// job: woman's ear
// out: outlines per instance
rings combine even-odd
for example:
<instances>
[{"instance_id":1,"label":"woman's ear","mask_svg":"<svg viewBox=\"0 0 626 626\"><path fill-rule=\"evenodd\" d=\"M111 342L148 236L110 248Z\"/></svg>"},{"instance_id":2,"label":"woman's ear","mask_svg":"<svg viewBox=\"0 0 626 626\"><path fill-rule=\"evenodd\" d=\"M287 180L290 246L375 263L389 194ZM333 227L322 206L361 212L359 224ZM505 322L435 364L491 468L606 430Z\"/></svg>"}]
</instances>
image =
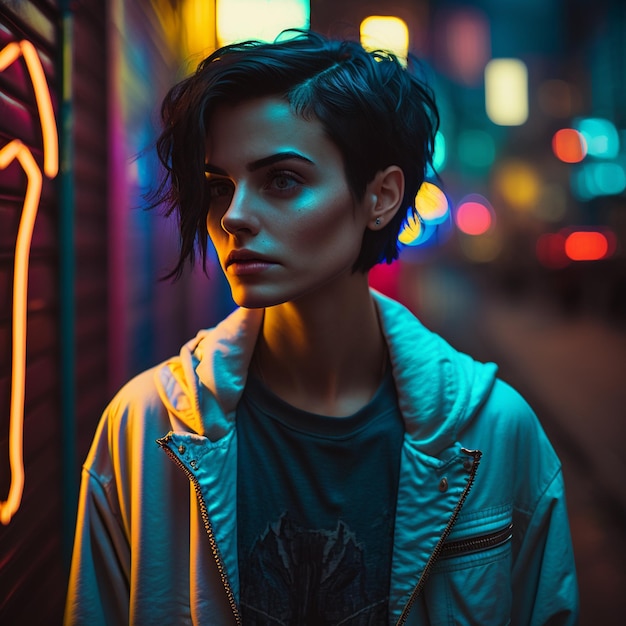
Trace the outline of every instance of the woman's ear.
<instances>
[{"instance_id":1,"label":"woman's ear","mask_svg":"<svg viewBox=\"0 0 626 626\"><path fill-rule=\"evenodd\" d=\"M368 227L372 230L379 230L386 226L393 218L401 206L404 193L404 175L400 166L392 165L385 169L378 171L368 185L366 191L366 197L371 200L368 204L369 216Z\"/></svg>"}]
</instances>

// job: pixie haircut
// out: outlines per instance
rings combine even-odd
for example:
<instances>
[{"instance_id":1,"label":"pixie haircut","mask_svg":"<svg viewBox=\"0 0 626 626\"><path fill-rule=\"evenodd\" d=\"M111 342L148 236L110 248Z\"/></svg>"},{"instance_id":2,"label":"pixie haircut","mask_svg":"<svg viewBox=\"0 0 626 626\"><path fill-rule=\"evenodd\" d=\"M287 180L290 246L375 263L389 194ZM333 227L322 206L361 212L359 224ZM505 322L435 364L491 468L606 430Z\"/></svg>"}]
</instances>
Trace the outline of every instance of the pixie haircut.
<instances>
[{"instance_id":1,"label":"pixie haircut","mask_svg":"<svg viewBox=\"0 0 626 626\"><path fill-rule=\"evenodd\" d=\"M391 165L399 166L405 175L405 188L402 205L392 220L381 231L366 230L353 271L365 272L379 262L390 262L398 257L398 235L432 160L435 133L440 122L432 91L420 77L418 61L410 57L405 68L392 53L380 51L368 52L356 41L334 41L309 31L291 31L282 35L273 44L250 41L222 47L203 60L194 73L173 87L165 97L161 110L163 130L157 141L157 154L164 167L164 176L153 195L154 205L163 205L167 215L177 213L181 242L178 262L167 277L181 277L186 260L193 264L198 248L206 270L207 240L206 216L210 208L204 173L207 133L211 118L218 105L235 104L258 97L277 96L289 103L294 113L305 119L317 119L342 154L346 179L353 198L359 201L377 172Z\"/></svg>"}]
</instances>

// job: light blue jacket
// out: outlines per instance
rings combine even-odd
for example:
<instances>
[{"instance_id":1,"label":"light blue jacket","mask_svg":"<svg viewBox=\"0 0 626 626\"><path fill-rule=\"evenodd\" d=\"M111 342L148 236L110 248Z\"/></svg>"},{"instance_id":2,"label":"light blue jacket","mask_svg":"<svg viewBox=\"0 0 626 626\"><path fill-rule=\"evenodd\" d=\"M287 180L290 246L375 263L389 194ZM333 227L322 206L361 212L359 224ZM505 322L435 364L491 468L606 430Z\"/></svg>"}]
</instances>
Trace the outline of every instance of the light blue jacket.
<instances>
[{"instance_id":1,"label":"light blue jacket","mask_svg":"<svg viewBox=\"0 0 626 626\"><path fill-rule=\"evenodd\" d=\"M479 364L424 328L406 308L374 292L387 342L406 433L402 451L391 578L389 624L424 625L462 624L501 625L576 624L578 611L577 586L560 463L533 412L516 392L497 378L494 364ZM235 415L262 320L263 311L239 309L215 328L204 331L183 347L179 356L134 378L115 397L103 415L83 471L77 528L66 611L66 624L207 625L239 624L236 513L236 438Z\"/></svg>"}]
</instances>

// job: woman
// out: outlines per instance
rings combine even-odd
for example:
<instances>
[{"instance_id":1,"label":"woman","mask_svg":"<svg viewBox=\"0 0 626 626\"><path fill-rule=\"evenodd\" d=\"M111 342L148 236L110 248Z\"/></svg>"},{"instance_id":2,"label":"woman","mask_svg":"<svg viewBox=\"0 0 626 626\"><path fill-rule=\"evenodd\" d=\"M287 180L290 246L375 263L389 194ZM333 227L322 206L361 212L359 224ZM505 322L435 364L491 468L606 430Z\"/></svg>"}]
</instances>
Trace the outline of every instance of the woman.
<instances>
[{"instance_id":1,"label":"woman","mask_svg":"<svg viewBox=\"0 0 626 626\"><path fill-rule=\"evenodd\" d=\"M368 289L367 271L376 263L397 257L397 236L431 160L438 116L429 88L391 55L367 52L356 42L332 42L310 32L271 44L247 43L219 49L168 94L162 109L164 128L157 147L167 174L156 196L179 218L182 253L171 275L179 275L198 245L204 261L209 236L240 308L215 328L201 332L174 358L128 382L105 411L84 469L66 616L67 624L512 624L576 623L577 591L560 465L533 412L518 394L496 377L496 366L476 363L425 329L404 307Z\"/></svg>"}]
</instances>

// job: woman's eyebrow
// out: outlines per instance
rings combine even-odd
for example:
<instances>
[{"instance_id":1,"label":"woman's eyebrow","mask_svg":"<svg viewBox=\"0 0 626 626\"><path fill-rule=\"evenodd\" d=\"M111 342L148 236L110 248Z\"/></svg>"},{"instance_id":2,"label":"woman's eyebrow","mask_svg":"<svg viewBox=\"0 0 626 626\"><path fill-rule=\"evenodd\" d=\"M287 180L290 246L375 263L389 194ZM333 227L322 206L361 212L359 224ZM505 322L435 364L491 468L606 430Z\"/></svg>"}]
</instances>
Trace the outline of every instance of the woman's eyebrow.
<instances>
[{"instance_id":1,"label":"woman's eyebrow","mask_svg":"<svg viewBox=\"0 0 626 626\"><path fill-rule=\"evenodd\" d=\"M204 168L205 173L208 174L213 174L221 176L228 176L228 175L225 170L222 169L209 163L205 163Z\"/></svg>"},{"instance_id":2,"label":"woman's eyebrow","mask_svg":"<svg viewBox=\"0 0 626 626\"><path fill-rule=\"evenodd\" d=\"M283 151L257 160L250 163L246 166L246 169L251 172L284 160L297 159L305 162L309 164L313 164L313 161L298 153L293 151Z\"/></svg>"},{"instance_id":3,"label":"woman's eyebrow","mask_svg":"<svg viewBox=\"0 0 626 626\"><path fill-rule=\"evenodd\" d=\"M254 161L246 165L246 169L250 172L253 172L257 170L285 160L297 159L309 164L313 164L313 161L302 155L294 151L283 151ZM205 163L204 169L205 173L218 175L219 176L228 176L227 172L221 168L210 163Z\"/></svg>"}]
</instances>

